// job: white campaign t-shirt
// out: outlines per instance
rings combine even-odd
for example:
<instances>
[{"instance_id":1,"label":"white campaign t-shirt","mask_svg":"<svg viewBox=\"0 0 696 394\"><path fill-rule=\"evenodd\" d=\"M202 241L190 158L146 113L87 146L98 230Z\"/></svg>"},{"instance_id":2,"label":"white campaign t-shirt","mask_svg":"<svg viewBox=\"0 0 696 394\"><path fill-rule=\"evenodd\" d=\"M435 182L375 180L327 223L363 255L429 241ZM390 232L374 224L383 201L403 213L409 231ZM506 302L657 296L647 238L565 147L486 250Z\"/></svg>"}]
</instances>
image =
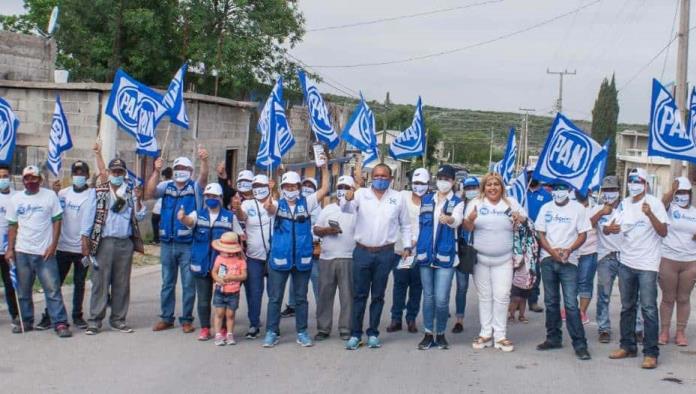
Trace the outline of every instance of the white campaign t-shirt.
<instances>
[{"instance_id":1,"label":"white campaign t-shirt","mask_svg":"<svg viewBox=\"0 0 696 394\"><path fill-rule=\"evenodd\" d=\"M83 218L88 210L88 206L90 199L95 197L95 193L94 189L86 189L79 193L74 191L72 186L59 191L58 195L61 206L63 210L63 218L61 226L61 234L59 240L57 249L66 252L77 253L81 253L81 226Z\"/></svg>"},{"instance_id":2,"label":"white campaign t-shirt","mask_svg":"<svg viewBox=\"0 0 696 394\"><path fill-rule=\"evenodd\" d=\"M263 208L263 203L254 199L242 201L241 208L246 215L245 229L247 240L247 248L246 253L248 257L265 261L267 257L267 250L270 254L270 245L269 240L274 221L274 217L269 215L267 211ZM273 205L277 207L277 202L273 200Z\"/></svg>"},{"instance_id":3,"label":"white campaign t-shirt","mask_svg":"<svg viewBox=\"0 0 696 394\"><path fill-rule=\"evenodd\" d=\"M18 224L17 238L15 244L15 251L29 254L42 255L46 251L53 241L53 218L59 217L63 212L57 195L52 191L41 187L36 194L28 195L24 192L20 192L13 195L11 199L11 208L7 213L7 219L9 223L14 223Z\"/></svg>"},{"instance_id":4,"label":"white campaign t-shirt","mask_svg":"<svg viewBox=\"0 0 696 394\"><path fill-rule=\"evenodd\" d=\"M332 203L324 208L321 212L315 225L319 227L329 227L329 220L338 221L342 234L321 237L321 248L320 259L327 260L341 258L348 259L352 258L352 254L355 247L354 233L355 229L355 214L343 212L337 203Z\"/></svg>"},{"instance_id":5,"label":"white campaign t-shirt","mask_svg":"<svg viewBox=\"0 0 696 394\"><path fill-rule=\"evenodd\" d=\"M4 255L7 248L8 234L8 223L6 217L9 208L11 196L16 193L14 190L10 190L7 194L0 193L0 255Z\"/></svg>"},{"instance_id":6,"label":"white campaign t-shirt","mask_svg":"<svg viewBox=\"0 0 696 394\"><path fill-rule=\"evenodd\" d=\"M696 261L696 241L692 240L696 232L696 208L690 206L685 209L680 207L672 202L668 211L670 222L667 235L662 241L662 257L672 260L686 262L691 262Z\"/></svg>"},{"instance_id":7,"label":"white campaign t-shirt","mask_svg":"<svg viewBox=\"0 0 696 394\"><path fill-rule=\"evenodd\" d=\"M477 209L477 216L474 222L474 247L478 252L477 257L479 262L486 265L496 265L512 261L513 235L513 226L511 214L516 211L524 216L525 212L514 198L507 198L507 202L502 199L496 204L492 204L486 197L471 200L467 205L463 218L468 218L472 211Z\"/></svg>"},{"instance_id":8,"label":"white campaign t-shirt","mask_svg":"<svg viewBox=\"0 0 696 394\"><path fill-rule=\"evenodd\" d=\"M419 231L419 225L420 205L415 204L412 199L412 191L405 190L400 192L408 211L409 217L409 221L411 228L411 232L413 239L418 239ZM395 253L401 254L403 250L405 242L400 238L395 244ZM409 240L406 244L410 247L412 246L412 242Z\"/></svg>"},{"instance_id":9,"label":"white campaign t-shirt","mask_svg":"<svg viewBox=\"0 0 696 394\"><path fill-rule=\"evenodd\" d=\"M634 269L650 271L659 271L662 239L654 229L650 220L642 211L642 206L644 202L648 203L656 218L662 223L669 224L669 219L662 202L653 196L646 194L644 198L636 203L632 203L632 197L625 198L616 210L612 219L621 226L621 233L623 237L620 243L620 262Z\"/></svg>"},{"instance_id":10,"label":"white campaign t-shirt","mask_svg":"<svg viewBox=\"0 0 696 394\"><path fill-rule=\"evenodd\" d=\"M610 253L620 251L620 246L619 246L623 239L622 233L605 235L603 230L605 226L610 225L614 215L615 209L610 214L602 216L597 223L597 228L598 246L597 244L598 261ZM597 205L593 211L592 216L603 208L603 205Z\"/></svg>"},{"instance_id":11,"label":"white campaign t-shirt","mask_svg":"<svg viewBox=\"0 0 696 394\"><path fill-rule=\"evenodd\" d=\"M549 202L543 205L540 210L535 225L537 231L544 232L549 245L553 248L569 248L576 240L579 234L588 232L591 228L591 224L587 214L587 209L576 201L570 200L565 205L561 206L557 205L554 201ZM578 264L578 250L572 252L568 259L569 263L576 265ZM551 255L545 249L541 248L541 260Z\"/></svg>"},{"instance_id":12,"label":"white campaign t-shirt","mask_svg":"<svg viewBox=\"0 0 696 394\"><path fill-rule=\"evenodd\" d=\"M585 242L578 248L577 252L578 256L591 255L589 254L597 253L598 249L598 238L597 231L591 224L591 219L598 211L597 206L591 203L586 207L584 207L586 211L586 216L591 226L589 232L588 230ZM601 209L601 206L598 207Z\"/></svg>"}]
</instances>

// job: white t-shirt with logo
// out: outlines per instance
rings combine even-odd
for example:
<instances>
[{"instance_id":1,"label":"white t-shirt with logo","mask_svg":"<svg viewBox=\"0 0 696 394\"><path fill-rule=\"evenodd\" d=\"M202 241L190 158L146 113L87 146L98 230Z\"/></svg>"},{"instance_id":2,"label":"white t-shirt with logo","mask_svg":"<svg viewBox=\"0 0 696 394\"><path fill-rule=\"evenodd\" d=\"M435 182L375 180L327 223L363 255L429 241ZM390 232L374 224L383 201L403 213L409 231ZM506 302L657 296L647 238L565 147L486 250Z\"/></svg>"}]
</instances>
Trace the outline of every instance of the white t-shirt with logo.
<instances>
[{"instance_id":1,"label":"white t-shirt with logo","mask_svg":"<svg viewBox=\"0 0 696 394\"><path fill-rule=\"evenodd\" d=\"M486 265L496 265L508 262L512 264L513 233L512 212L518 212L524 216L524 210L514 198L507 198L507 202L502 199L496 204L491 203L486 197L474 199L468 203L463 218L468 218L475 208L477 212L477 216L474 222L474 247L477 251L477 257L479 262Z\"/></svg>"},{"instance_id":2,"label":"white t-shirt with logo","mask_svg":"<svg viewBox=\"0 0 696 394\"><path fill-rule=\"evenodd\" d=\"M598 239L597 230L592 226L588 232L587 230L586 240L580 247L577 251L579 256L589 255L598 252ZM584 207L586 211L586 216L591 225L591 218L598 212L597 208L598 206L591 203L586 207ZM601 209L601 206L598 207Z\"/></svg>"},{"instance_id":3,"label":"white t-shirt with logo","mask_svg":"<svg viewBox=\"0 0 696 394\"><path fill-rule=\"evenodd\" d=\"M545 233L546 240L552 248L570 248L580 234L588 232L591 228L591 223L587 215L587 209L576 201L570 199L566 205L560 206L553 201L544 204L540 210L535 225L536 230ZM568 262L577 266L579 254L577 249L568 257ZM545 249L541 248L541 259L551 256Z\"/></svg>"},{"instance_id":4,"label":"white t-shirt with logo","mask_svg":"<svg viewBox=\"0 0 696 394\"><path fill-rule=\"evenodd\" d=\"M672 203L668 211L670 222L667 235L662 241L662 257L672 260L684 262L691 262L696 261L696 242L693 238L696 233L696 208L690 206L686 209Z\"/></svg>"},{"instance_id":5,"label":"white t-shirt with logo","mask_svg":"<svg viewBox=\"0 0 696 394\"><path fill-rule=\"evenodd\" d=\"M622 234L605 234L603 230L605 226L607 226L611 224L615 210L612 210L612 213L602 216L597 223L597 228L598 246L597 244L598 261L610 253L615 252L619 252L621 243L623 238ZM603 205L597 205L591 214L594 216L598 212L603 209Z\"/></svg>"},{"instance_id":6,"label":"white t-shirt with logo","mask_svg":"<svg viewBox=\"0 0 696 394\"><path fill-rule=\"evenodd\" d=\"M75 253L81 253L81 224L84 216L88 210L87 205L91 198L95 198L95 193L94 189L86 189L79 193L74 191L72 186L59 191L58 196L63 212L63 218L61 226L61 234L59 240L57 249L61 251Z\"/></svg>"},{"instance_id":7,"label":"white t-shirt with logo","mask_svg":"<svg viewBox=\"0 0 696 394\"><path fill-rule=\"evenodd\" d=\"M247 248L246 253L248 257L265 261L267 257L267 250L270 254L270 245L269 240L272 228L274 224L274 217L269 215L267 211L263 208L263 203L254 199L244 200L241 204L241 209L247 216L244 229L246 234L247 242ZM273 200L273 204L277 209L277 202Z\"/></svg>"},{"instance_id":8,"label":"white t-shirt with logo","mask_svg":"<svg viewBox=\"0 0 696 394\"><path fill-rule=\"evenodd\" d=\"M0 255L4 255L7 248L8 236L8 223L6 217L9 208L10 202L12 195L16 193L14 190L10 190L7 194L0 193Z\"/></svg>"},{"instance_id":9,"label":"white t-shirt with logo","mask_svg":"<svg viewBox=\"0 0 696 394\"><path fill-rule=\"evenodd\" d=\"M348 259L352 258L352 254L355 247L354 233L355 229L355 214L343 212L336 202L324 207L321 212L315 225L319 227L329 227L329 220L337 221L342 232L337 235L332 235L321 237L321 248L320 259L327 260L335 259L339 258Z\"/></svg>"},{"instance_id":10,"label":"white t-shirt with logo","mask_svg":"<svg viewBox=\"0 0 696 394\"><path fill-rule=\"evenodd\" d=\"M669 219L662 202L653 196L646 194L643 199L636 203L632 203L632 197L625 198L617 208L612 219L621 226L621 233L623 237L619 245L620 249L620 262L628 267L640 270L653 271L658 271L661 257L661 250L662 238L658 235L649 219L642 211L642 206L644 202L648 204L659 222L669 224Z\"/></svg>"},{"instance_id":11,"label":"white t-shirt with logo","mask_svg":"<svg viewBox=\"0 0 696 394\"><path fill-rule=\"evenodd\" d=\"M10 208L7 213L7 219L9 223L18 225L17 237L15 243L15 251L28 254L43 255L53 241L53 219L59 217L63 212L57 195L52 191L41 187L36 194L30 195L23 191L12 195Z\"/></svg>"}]
</instances>

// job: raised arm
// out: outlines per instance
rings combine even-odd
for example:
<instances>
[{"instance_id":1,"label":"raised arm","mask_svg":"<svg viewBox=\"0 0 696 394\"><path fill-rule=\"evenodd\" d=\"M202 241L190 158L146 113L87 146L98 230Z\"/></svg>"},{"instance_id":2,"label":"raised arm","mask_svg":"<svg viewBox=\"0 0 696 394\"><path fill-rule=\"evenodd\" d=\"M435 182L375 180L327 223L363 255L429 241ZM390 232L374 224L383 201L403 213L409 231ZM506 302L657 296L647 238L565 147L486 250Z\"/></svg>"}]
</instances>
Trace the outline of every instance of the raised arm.
<instances>
[{"instance_id":1,"label":"raised arm","mask_svg":"<svg viewBox=\"0 0 696 394\"><path fill-rule=\"evenodd\" d=\"M96 175L99 183L105 183L108 179L107 168L102 155L101 150L101 142L98 138L93 147L93 150L95 154L95 158L97 166L97 173Z\"/></svg>"},{"instance_id":2,"label":"raised arm","mask_svg":"<svg viewBox=\"0 0 696 394\"><path fill-rule=\"evenodd\" d=\"M320 204L324 197L328 194L329 190L329 186L330 181L328 165L328 161L325 157L324 163L321 167L321 173L322 171L321 180L321 187L316 191L317 200Z\"/></svg>"},{"instance_id":3,"label":"raised arm","mask_svg":"<svg viewBox=\"0 0 696 394\"><path fill-rule=\"evenodd\" d=\"M154 170L148 179L145 184L144 191L144 198L147 200L154 199L157 186L159 182L160 173L162 169L164 163L162 158L158 157L154 163Z\"/></svg>"},{"instance_id":4,"label":"raised arm","mask_svg":"<svg viewBox=\"0 0 696 394\"><path fill-rule=\"evenodd\" d=\"M198 150L198 154L200 161L200 166L199 173L198 182L201 187L205 187L207 183L209 171L208 155L208 151L199 144Z\"/></svg>"}]
</instances>

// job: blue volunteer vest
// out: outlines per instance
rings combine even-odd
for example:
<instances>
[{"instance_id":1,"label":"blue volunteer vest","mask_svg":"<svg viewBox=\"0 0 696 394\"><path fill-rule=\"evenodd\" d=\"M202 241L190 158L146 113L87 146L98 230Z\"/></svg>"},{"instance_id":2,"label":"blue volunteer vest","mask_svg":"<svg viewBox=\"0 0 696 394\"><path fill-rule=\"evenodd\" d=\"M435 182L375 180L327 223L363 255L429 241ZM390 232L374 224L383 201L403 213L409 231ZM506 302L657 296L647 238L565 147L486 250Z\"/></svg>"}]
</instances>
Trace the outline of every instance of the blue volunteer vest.
<instances>
[{"instance_id":1,"label":"blue volunteer vest","mask_svg":"<svg viewBox=\"0 0 696 394\"><path fill-rule=\"evenodd\" d=\"M439 225L437 231L435 242L433 242L433 228L436 224L437 218L435 214L436 194L432 193L426 195L422 198L419 219L419 235L416 247L416 262L422 266L434 266L444 268L449 268L453 266L454 258L456 254L457 230L445 225ZM446 202L443 207L442 213L451 215L455 207L462 200L454 194L451 199Z\"/></svg>"},{"instance_id":2,"label":"blue volunteer vest","mask_svg":"<svg viewBox=\"0 0 696 394\"><path fill-rule=\"evenodd\" d=\"M272 237L271 254L269 263L271 268L278 271L286 271L290 270L294 267L299 271L306 271L312 269L312 253L313 247L312 242L311 221L310 214L307 209L306 201L304 197L300 197L296 202L295 213L293 214L285 198L279 200Z\"/></svg>"},{"instance_id":3,"label":"blue volunteer vest","mask_svg":"<svg viewBox=\"0 0 696 394\"><path fill-rule=\"evenodd\" d=\"M195 182L190 179L181 190L178 190L174 181L169 181L166 186L162 201L160 225L160 238L162 242L174 242L187 243L192 241L193 230L188 228L176 218L179 209L182 205L187 215L197 210L197 204Z\"/></svg>"},{"instance_id":4,"label":"blue volunteer vest","mask_svg":"<svg viewBox=\"0 0 696 394\"><path fill-rule=\"evenodd\" d=\"M214 260L217 256L217 251L211 247L211 242L220 238L222 234L229 231L233 231L233 223L234 215L231 211L221 208L218 216L211 226L210 213L207 208L200 208L197 213L197 223L193 230L193 242L191 254L191 262L190 269L193 274L204 278L211 270Z\"/></svg>"}]
</instances>

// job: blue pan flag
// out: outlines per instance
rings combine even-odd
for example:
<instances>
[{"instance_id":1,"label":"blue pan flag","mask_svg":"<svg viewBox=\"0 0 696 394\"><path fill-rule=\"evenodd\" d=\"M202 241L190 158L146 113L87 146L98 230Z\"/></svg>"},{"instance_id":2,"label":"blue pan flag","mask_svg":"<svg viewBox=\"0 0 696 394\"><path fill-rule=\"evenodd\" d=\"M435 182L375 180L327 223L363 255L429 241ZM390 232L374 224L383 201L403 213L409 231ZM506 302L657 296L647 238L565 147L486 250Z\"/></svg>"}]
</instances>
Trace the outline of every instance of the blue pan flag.
<instances>
[{"instance_id":1,"label":"blue pan flag","mask_svg":"<svg viewBox=\"0 0 696 394\"><path fill-rule=\"evenodd\" d=\"M420 96L417 102L412 124L405 130L389 145L389 154L396 159L406 159L416 157L422 157L425 152L426 141L424 117L422 111L422 103Z\"/></svg>"},{"instance_id":2,"label":"blue pan flag","mask_svg":"<svg viewBox=\"0 0 696 394\"><path fill-rule=\"evenodd\" d=\"M49 135L49 139L47 161L47 168L56 176L58 176L62 166L62 153L72 148L73 146L67 120L59 96L57 96L53 114L51 127Z\"/></svg>"},{"instance_id":3,"label":"blue pan flag","mask_svg":"<svg viewBox=\"0 0 696 394\"><path fill-rule=\"evenodd\" d=\"M0 164L10 164L12 160L16 141L16 135L20 122L16 115L13 111L9 103L2 98L0 98Z\"/></svg>"},{"instance_id":4,"label":"blue pan flag","mask_svg":"<svg viewBox=\"0 0 696 394\"><path fill-rule=\"evenodd\" d=\"M373 113L368 106L360 92L360 101L353 112L347 124L341 134L341 138L361 151L367 154L367 159L373 160L373 157L376 157L376 147L377 149L375 118Z\"/></svg>"},{"instance_id":5,"label":"blue pan flag","mask_svg":"<svg viewBox=\"0 0 696 394\"><path fill-rule=\"evenodd\" d=\"M309 121L311 128L319 142L325 143L331 151L339 145L339 138L331 123L329 113L322 97L316 85L311 79L307 77L305 71L301 70L298 73L299 80L303 90L305 101L307 105L309 114Z\"/></svg>"},{"instance_id":6,"label":"blue pan flag","mask_svg":"<svg viewBox=\"0 0 696 394\"><path fill-rule=\"evenodd\" d=\"M162 104L168 109L168 113L172 123L180 126L186 129L189 129L189 120L186 109L186 105L184 99L184 81L188 66L186 62L177 72L169 85L166 93L163 99Z\"/></svg>"}]
</instances>

